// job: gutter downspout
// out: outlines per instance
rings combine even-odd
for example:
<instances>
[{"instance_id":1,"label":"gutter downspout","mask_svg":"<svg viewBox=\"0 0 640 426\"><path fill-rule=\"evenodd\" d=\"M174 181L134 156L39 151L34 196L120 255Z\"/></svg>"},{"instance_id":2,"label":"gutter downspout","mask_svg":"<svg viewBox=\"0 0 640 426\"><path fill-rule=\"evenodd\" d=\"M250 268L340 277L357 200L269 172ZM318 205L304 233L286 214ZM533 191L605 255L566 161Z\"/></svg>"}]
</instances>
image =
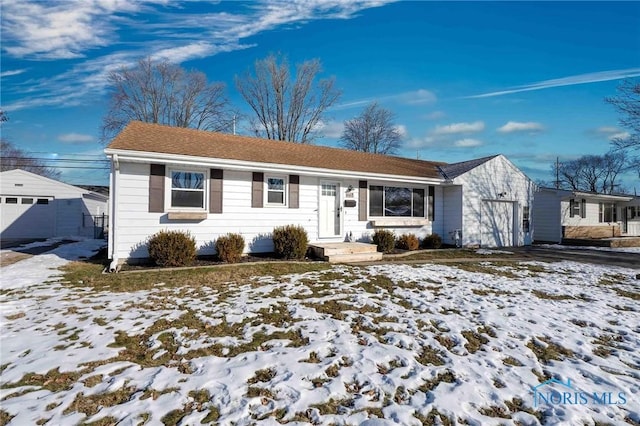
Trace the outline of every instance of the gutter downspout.
<instances>
[{"instance_id":1,"label":"gutter downspout","mask_svg":"<svg viewBox=\"0 0 640 426\"><path fill-rule=\"evenodd\" d=\"M116 228L117 220L117 213L119 210L117 205L117 201L119 198L116 193L118 190L119 176L120 166L118 156L117 154L113 154L111 158L112 162L111 180L110 201L109 229L110 239L110 257L112 260L107 271L111 273L120 271L117 246L117 232Z\"/></svg>"}]
</instances>

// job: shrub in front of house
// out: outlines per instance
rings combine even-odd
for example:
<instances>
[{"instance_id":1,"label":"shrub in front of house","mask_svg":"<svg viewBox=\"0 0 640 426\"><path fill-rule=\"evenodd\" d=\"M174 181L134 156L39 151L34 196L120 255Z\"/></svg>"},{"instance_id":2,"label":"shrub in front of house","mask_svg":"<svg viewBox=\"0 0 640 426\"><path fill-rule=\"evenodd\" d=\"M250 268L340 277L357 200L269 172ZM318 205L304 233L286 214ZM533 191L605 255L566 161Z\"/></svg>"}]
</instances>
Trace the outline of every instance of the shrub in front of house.
<instances>
[{"instance_id":1,"label":"shrub in front of house","mask_svg":"<svg viewBox=\"0 0 640 426\"><path fill-rule=\"evenodd\" d=\"M150 237L147 244L150 259L157 265L170 267L185 266L192 264L196 257L196 245L195 238L187 232L179 231L172 231L164 230L157 233Z\"/></svg>"},{"instance_id":2,"label":"shrub in front of house","mask_svg":"<svg viewBox=\"0 0 640 426\"><path fill-rule=\"evenodd\" d=\"M422 242L422 248L429 249L437 249L442 247L442 239L437 233L433 233L433 234L426 236Z\"/></svg>"},{"instance_id":3,"label":"shrub in front of house","mask_svg":"<svg viewBox=\"0 0 640 426\"><path fill-rule=\"evenodd\" d=\"M381 229L379 229L374 232L372 239L373 239L373 243L377 245L377 251L385 253L389 253L393 251L395 244L396 240L395 235L392 231Z\"/></svg>"},{"instance_id":4,"label":"shrub in front of house","mask_svg":"<svg viewBox=\"0 0 640 426\"><path fill-rule=\"evenodd\" d=\"M403 234L397 239L396 246L399 249L412 251L418 249L420 245L420 242L418 238L415 234Z\"/></svg>"},{"instance_id":5,"label":"shrub in front of house","mask_svg":"<svg viewBox=\"0 0 640 426\"><path fill-rule=\"evenodd\" d=\"M221 261L229 263L236 263L240 261L244 249L245 243L244 237L240 234L234 233L230 233L218 238L215 243L215 248L218 256Z\"/></svg>"},{"instance_id":6,"label":"shrub in front of house","mask_svg":"<svg viewBox=\"0 0 640 426\"><path fill-rule=\"evenodd\" d=\"M278 227L274 228L272 236L274 247L274 251L277 256L286 259L303 259L307 253L308 243L308 236L306 231L303 227L295 225L288 225L286 226Z\"/></svg>"}]
</instances>

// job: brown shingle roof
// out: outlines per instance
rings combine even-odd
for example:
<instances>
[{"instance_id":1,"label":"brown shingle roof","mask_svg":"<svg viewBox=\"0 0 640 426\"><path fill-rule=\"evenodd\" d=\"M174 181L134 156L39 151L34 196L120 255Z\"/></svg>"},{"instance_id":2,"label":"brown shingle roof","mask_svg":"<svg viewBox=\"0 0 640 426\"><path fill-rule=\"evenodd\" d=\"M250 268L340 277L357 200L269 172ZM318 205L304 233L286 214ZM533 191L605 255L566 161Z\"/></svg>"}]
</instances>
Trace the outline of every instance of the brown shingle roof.
<instances>
[{"instance_id":1,"label":"brown shingle roof","mask_svg":"<svg viewBox=\"0 0 640 426\"><path fill-rule=\"evenodd\" d=\"M433 162L376 154L365 153L342 149L278 141L168 126L133 121L109 144L108 149L128 150L192 156L300 166L338 170L430 178L441 178L437 167L446 163Z\"/></svg>"}]
</instances>

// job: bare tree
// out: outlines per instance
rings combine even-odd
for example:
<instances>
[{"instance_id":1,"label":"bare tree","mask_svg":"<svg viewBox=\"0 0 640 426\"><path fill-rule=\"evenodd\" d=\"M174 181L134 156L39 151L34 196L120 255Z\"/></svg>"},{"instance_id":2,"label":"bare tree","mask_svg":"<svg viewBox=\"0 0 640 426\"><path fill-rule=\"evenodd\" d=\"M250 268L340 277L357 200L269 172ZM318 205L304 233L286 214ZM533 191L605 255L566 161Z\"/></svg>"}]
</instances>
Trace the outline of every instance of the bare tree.
<instances>
[{"instance_id":1,"label":"bare tree","mask_svg":"<svg viewBox=\"0 0 640 426\"><path fill-rule=\"evenodd\" d=\"M295 77L290 75L290 67L287 59L279 55L270 54L267 58L255 61L254 74L249 70L241 77L236 75L235 82L238 91L255 113L255 117L249 120L253 131L256 135L275 140L304 143L309 143L314 140L319 122L326 110L338 100L340 92L335 86L334 78L321 79L315 84L316 78L321 71L321 63L318 59L309 60L297 65Z\"/></svg>"},{"instance_id":2,"label":"bare tree","mask_svg":"<svg viewBox=\"0 0 640 426\"><path fill-rule=\"evenodd\" d=\"M59 179L61 175L60 171L54 168L47 166L43 160L34 157L28 153L16 147L8 141L2 140L0 142L0 171L6 171L16 169L21 169L43 176L55 179Z\"/></svg>"},{"instance_id":3,"label":"bare tree","mask_svg":"<svg viewBox=\"0 0 640 426\"><path fill-rule=\"evenodd\" d=\"M603 155L586 155L574 160L558 163L557 170L555 163L552 167L553 173L558 176L559 181L558 186L564 188L573 190L594 192L608 194L617 192L621 192L622 188L619 180L620 174L624 172L628 167L628 160L626 154L622 151L611 151Z\"/></svg>"},{"instance_id":4,"label":"bare tree","mask_svg":"<svg viewBox=\"0 0 640 426\"><path fill-rule=\"evenodd\" d=\"M399 148L402 136L394 122L394 114L389 110L379 106L376 102L372 102L363 111L360 115L350 120L345 121L343 133L340 140L343 146L349 149L357 151L386 154L393 154Z\"/></svg>"},{"instance_id":5,"label":"bare tree","mask_svg":"<svg viewBox=\"0 0 640 426\"><path fill-rule=\"evenodd\" d=\"M631 148L640 150L640 80L626 79L618 87L618 92L617 96L606 98L606 101L614 106L622 116L619 123L624 127L630 130L630 135L626 137L617 138L613 140L613 144L618 148L624 149Z\"/></svg>"},{"instance_id":6,"label":"bare tree","mask_svg":"<svg viewBox=\"0 0 640 426\"><path fill-rule=\"evenodd\" d=\"M102 122L102 141L107 142L120 131L131 120L216 131L228 129L233 119L233 113L225 93L225 84L216 82L208 83L204 73L196 71L187 71L181 67L166 60L154 61L150 58L143 58L132 68L124 68L110 73L108 78L111 85L110 107Z\"/></svg>"}]
</instances>

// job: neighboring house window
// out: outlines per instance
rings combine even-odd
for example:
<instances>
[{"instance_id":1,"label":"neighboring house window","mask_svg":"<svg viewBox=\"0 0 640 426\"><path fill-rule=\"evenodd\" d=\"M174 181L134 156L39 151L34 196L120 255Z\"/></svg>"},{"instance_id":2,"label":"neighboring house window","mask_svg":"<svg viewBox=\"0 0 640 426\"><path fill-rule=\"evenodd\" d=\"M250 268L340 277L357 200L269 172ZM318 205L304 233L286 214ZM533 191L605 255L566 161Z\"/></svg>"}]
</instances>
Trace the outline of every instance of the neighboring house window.
<instances>
[{"instance_id":1,"label":"neighboring house window","mask_svg":"<svg viewBox=\"0 0 640 426\"><path fill-rule=\"evenodd\" d=\"M171 172L171 208L194 208L203 209L205 206L205 173L193 171L174 171Z\"/></svg>"},{"instance_id":2,"label":"neighboring house window","mask_svg":"<svg viewBox=\"0 0 640 426\"><path fill-rule=\"evenodd\" d=\"M523 220L522 224L523 232L528 233L530 230L530 207L528 206L524 206L523 209Z\"/></svg>"},{"instance_id":3,"label":"neighboring house window","mask_svg":"<svg viewBox=\"0 0 640 426\"><path fill-rule=\"evenodd\" d=\"M21 204L33 204L33 198L22 198L21 200Z\"/></svg>"},{"instance_id":4,"label":"neighboring house window","mask_svg":"<svg viewBox=\"0 0 640 426\"><path fill-rule=\"evenodd\" d=\"M49 199L43 198L39 198L36 203L40 205L48 205L49 203Z\"/></svg>"},{"instance_id":5,"label":"neighboring house window","mask_svg":"<svg viewBox=\"0 0 640 426\"><path fill-rule=\"evenodd\" d=\"M391 187L375 186L371 185L369 195L369 212L370 216L398 217L425 217L425 189L401 187Z\"/></svg>"},{"instance_id":6,"label":"neighboring house window","mask_svg":"<svg viewBox=\"0 0 640 426\"><path fill-rule=\"evenodd\" d=\"M617 222L617 211L615 203L599 203L599 222Z\"/></svg>"},{"instance_id":7,"label":"neighboring house window","mask_svg":"<svg viewBox=\"0 0 640 426\"><path fill-rule=\"evenodd\" d=\"M6 199L6 203L9 204L17 204L17 198L15 197L7 197Z\"/></svg>"},{"instance_id":8,"label":"neighboring house window","mask_svg":"<svg viewBox=\"0 0 640 426\"><path fill-rule=\"evenodd\" d=\"M282 206L286 205L286 199L285 195L286 185L286 180L284 177L270 176L266 176L266 184L267 188L266 195L266 204L274 206Z\"/></svg>"},{"instance_id":9,"label":"neighboring house window","mask_svg":"<svg viewBox=\"0 0 640 426\"><path fill-rule=\"evenodd\" d=\"M586 216L586 200L584 199L578 200L574 199L570 199L570 217L580 217L585 218Z\"/></svg>"},{"instance_id":10,"label":"neighboring house window","mask_svg":"<svg viewBox=\"0 0 640 426\"><path fill-rule=\"evenodd\" d=\"M627 209L627 219L634 219L637 215L639 213L636 213L636 206L629 206Z\"/></svg>"}]
</instances>

